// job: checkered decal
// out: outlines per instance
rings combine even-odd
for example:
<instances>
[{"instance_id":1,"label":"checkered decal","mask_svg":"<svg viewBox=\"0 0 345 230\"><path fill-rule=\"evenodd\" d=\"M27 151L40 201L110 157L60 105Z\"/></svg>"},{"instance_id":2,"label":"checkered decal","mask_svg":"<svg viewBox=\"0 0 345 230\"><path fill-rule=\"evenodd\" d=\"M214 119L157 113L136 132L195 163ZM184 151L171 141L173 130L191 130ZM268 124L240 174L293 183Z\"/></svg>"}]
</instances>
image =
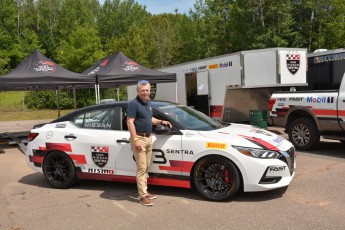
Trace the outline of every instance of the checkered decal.
<instances>
[{"instance_id":1,"label":"checkered decal","mask_svg":"<svg viewBox=\"0 0 345 230\"><path fill-rule=\"evenodd\" d=\"M287 54L289 55L285 55L287 56L287 60L300 60L300 55L298 54Z\"/></svg>"},{"instance_id":2,"label":"checkered decal","mask_svg":"<svg viewBox=\"0 0 345 230\"><path fill-rule=\"evenodd\" d=\"M92 152L96 152L107 153L109 152L109 147L107 146L92 146Z\"/></svg>"}]
</instances>

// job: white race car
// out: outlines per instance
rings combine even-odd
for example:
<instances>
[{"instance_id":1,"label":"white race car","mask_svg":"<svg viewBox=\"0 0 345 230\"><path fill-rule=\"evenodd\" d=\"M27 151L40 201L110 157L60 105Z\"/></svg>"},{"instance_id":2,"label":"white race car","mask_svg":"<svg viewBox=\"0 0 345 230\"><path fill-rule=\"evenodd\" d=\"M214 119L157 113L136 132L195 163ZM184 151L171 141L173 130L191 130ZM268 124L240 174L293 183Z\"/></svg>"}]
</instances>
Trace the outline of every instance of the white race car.
<instances>
[{"instance_id":1,"label":"white race car","mask_svg":"<svg viewBox=\"0 0 345 230\"><path fill-rule=\"evenodd\" d=\"M234 124L224 126L205 115L189 107L168 102L160 101L150 101L155 118L170 121L173 127L157 126L153 127L153 155L148 180L148 184L189 188L195 187L199 193L208 199L215 201L221 201L231 199L241 188L245 192L262 191L280 188L288 186L294 176L296 164L294 147L290 142L271 132L250 125ZM50 123L31 130L27 147L26 158L28 165L35 170L42 172L50 185L56 188L67 188L73 185L77 179L90 179L136 183L136 167L129 140L130 136L126 123L126 114L127 102L114 102L105 104L96 105L77 110Z\"/></svg>"}]
</instances>

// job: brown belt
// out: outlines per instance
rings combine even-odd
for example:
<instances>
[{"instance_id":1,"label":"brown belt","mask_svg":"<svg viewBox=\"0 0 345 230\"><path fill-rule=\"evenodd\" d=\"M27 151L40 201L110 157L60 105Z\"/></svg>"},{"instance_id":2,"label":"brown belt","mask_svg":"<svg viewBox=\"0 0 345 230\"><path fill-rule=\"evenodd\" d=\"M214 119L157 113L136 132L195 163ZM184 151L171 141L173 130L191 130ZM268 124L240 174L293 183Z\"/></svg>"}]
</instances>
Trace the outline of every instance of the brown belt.
<instances>
[{"instance_id":1,"label":"brown belt","mask_svg":"<svg viewBox=\"0 0 345 230\"><path fill-rule=\"evenodd\" d=\"M151 135L151 133L144 133L136 132L137 135L143 137L150 137Z\"/></svg>"}]
</instances>

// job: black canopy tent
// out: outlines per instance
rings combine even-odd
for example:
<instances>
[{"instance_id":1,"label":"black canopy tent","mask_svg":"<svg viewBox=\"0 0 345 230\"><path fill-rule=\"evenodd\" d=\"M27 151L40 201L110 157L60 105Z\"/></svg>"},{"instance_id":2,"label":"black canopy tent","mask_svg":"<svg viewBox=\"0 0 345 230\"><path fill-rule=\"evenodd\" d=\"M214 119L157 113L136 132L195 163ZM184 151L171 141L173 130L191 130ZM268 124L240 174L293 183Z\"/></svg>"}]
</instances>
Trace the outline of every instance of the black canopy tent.
<instances>
[{"instance_id":1,"label":"black canopy tent","mask_svg":"<svg viewBox=\"0 0 345 230\"><path fill-rule=\"evenodd\" d=\"M176 73L168 73L150 69L141 65L129 58L120 51L115 54L106 57L98 61L82 73L83 74L96 77L96 83L95 87L96 95L96 103L100 103L99 91L99 87L117 87L127 85L133 85L137 84L138 80L147 80L153 83L161 83L176 82Z\"/></svg>"},{"instance_id":2,"label":"black canopy tent","mask_svg":"<svg viewBox=\"0 0 345 230\"><path fill-rule=\"evenodd\" d=\"M21 63L14 69L9 73L0 77L0 91L12 91L35 90L47 90L51 89L54 90L65 89L69 89L73 88L75 96L75 87L93 87L94 83L94 77L87 76L77 73L72 72L66 69L65 69L49 59L38 50L30 55ZM59 95L58 98L58 110L60 116L59 103ZM73 104L76 104L75 99Z\"/></svg>"}]
</instances>

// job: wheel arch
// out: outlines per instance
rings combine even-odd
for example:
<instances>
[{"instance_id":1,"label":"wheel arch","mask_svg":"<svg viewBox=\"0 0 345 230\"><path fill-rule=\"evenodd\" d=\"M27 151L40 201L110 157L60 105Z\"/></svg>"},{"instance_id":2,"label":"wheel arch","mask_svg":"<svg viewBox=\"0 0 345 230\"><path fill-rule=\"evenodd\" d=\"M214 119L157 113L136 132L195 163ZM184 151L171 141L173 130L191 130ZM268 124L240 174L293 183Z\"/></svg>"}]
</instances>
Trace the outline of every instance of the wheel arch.
<instances>
[{"instance_id":1,"label":"wheel arch","mask_svg":"<svg viewBox=\"0 0 345 230\"><path fill-rule=\"evenodd\" d=\"M293 107L289 112L286 117L285 124L285 129L288 130L290 126L291 122L292 122L298 118L300 118L304 117L309 119L314 122L319 132L320 128L320 127L317 121L317 118L310 108L303 107L297 106L299 107Z\"/></svg>"}]
</instances>

